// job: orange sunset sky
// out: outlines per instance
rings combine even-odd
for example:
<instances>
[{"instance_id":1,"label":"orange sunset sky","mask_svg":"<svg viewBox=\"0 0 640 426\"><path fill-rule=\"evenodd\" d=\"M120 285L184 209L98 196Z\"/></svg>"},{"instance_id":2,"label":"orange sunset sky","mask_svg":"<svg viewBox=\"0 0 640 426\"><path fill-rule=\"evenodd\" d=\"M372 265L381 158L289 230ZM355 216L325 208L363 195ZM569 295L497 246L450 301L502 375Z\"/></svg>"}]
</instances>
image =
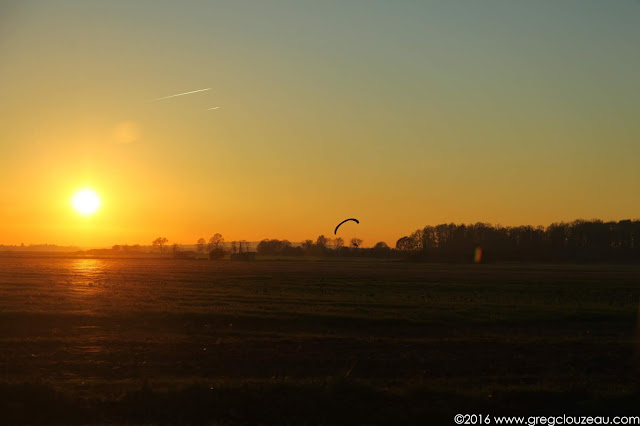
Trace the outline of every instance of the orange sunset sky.
<instances>
[{"instance_id":1,"label":"orange sunset sky","mask_svg":"<svg viewBox=\"0 0 640 426\"><path fill-rule=\"evenodd\" d=\"M0 5L0 244L43 243L97 247L119 244L149 244L157 235L187 245L218 232L229 240L275 238L297 241L332 234L336 223L351 216L361 221L344 227L342 238L361 237L368 247L381 239L393 246L398 238L428 224L481 221L506 225L543 224L580 218L611 220L640 217L640 2L606 1L525 2L241 1L237 2L9 1ZM91 188L100 196L101 206L93 215L79 215L70 199L81 188ZM212 89L173 98L155 99L206 88Z\"/></svg>"}]
</instances>

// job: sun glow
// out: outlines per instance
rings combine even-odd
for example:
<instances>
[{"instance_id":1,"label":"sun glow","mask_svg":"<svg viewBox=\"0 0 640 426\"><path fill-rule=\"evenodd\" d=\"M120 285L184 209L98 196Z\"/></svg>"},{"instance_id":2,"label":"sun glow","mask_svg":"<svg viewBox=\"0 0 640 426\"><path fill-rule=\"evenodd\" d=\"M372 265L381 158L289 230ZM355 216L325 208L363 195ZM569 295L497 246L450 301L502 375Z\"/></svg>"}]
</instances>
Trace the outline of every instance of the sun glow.
<instances>
[{"instance_id":1,"label":"sun glow","mask_svg":"<svg viewBox=\"0 0 640 426\"><path fill-rule=\"evenodd\" d=\"M72 203L73 207L79 214L84 215L90 215L96 212L99 208L101 203L99 197L96 192L90 189L84 189L75 193L72 199Z\"/></svg>"}]
</instances>

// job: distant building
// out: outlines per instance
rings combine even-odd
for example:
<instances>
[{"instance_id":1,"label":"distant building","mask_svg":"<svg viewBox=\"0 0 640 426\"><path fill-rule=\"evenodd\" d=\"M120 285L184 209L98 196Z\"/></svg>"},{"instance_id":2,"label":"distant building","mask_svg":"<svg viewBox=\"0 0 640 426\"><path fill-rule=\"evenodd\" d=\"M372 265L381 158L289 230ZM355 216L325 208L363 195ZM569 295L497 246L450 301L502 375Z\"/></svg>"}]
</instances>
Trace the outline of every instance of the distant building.
<instances>
[{"instance_id":1,"label":"distant building","mask_svg":"<svg viewBox=\"0 0 640 426\"><path fill-rule=\"evenodd\" d=\"M215 248L209 252L209 259L212 260L216 260L221 259L225 256L225 252L223 248L217 247L219 248Z\"/></svg>"},{"instance_id":2,"label":"distant building","mask_svg":"<svg viewBox=\"0 0 640 426\"><path fill-rule=\"evenodd\" d=\"M230 260L235 261L255 261L256 253L257 252L243 252L239 253L232 253L230 259Z\"/></svg>"},{"instance_id":3,"label":"distant building","mask_svg":"<svg viewBox=\"0 0 640 426\"><path fill-rule=\"evenodd\" d=\"M175 251L172 256L176 259L194 259L197 257L197 253L194 251Z\"/></svg>"}]
</instances>

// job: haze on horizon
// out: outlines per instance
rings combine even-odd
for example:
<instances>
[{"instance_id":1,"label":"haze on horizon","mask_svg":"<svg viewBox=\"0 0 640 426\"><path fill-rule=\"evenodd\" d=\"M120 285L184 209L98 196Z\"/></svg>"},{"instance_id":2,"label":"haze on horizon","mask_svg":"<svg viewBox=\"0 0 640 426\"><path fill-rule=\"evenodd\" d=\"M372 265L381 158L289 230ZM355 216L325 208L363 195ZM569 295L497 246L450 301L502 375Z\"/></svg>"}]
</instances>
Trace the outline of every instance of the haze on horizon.
<instances>
[{"instance_id":1,"label":"haze on horizon","mask_svg":"<svg viewBox=\"0 0 640 426\"><path fill-rule=\"evenodd\" d=\"M611 220L638 218L640 210L640 119L640 3L636 1L444 2L427 3L370 1L301 3L292 1L198 2L193 3L45 1L4 2L0 7L0 178L0 244L41 243L83 246L108 246L119 243L146 244L161 234L173 242L190 244L220 232L229 240L276 238L298 241L331 233L338 221L355 216L361 223L343 231L345 240L357 235L369 245L381 239L392 245L400 237L427 224L480 221L505 225L542 225L581 218ZM75 191L91 187L101 197L101 207L94 215L80 216L69 204ZM207 88L211 90L151 102L147 101Z\"/></svg>"}]
</instances>

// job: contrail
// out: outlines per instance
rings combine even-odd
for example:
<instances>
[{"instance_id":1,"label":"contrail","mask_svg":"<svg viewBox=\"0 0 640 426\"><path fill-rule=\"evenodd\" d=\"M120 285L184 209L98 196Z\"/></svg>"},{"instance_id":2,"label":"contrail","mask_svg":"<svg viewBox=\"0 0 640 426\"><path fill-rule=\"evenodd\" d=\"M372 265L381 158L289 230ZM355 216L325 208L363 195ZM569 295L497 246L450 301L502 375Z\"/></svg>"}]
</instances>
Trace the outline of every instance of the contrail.
<instances>
[{"instance_id":1,"label":"contrail","mask_svg":"<svg viewBox=\"0 0 640 426\"><path fill-rule=\"evenodd\" d=\"M211 110L215 110L220 108L220 106L215 106L217 107L214 107L206 109L206 111Z\"/></svg>"},{"instance_id":2,"label":"contrail","mask_svg":"<svg viewBox=\"0 0 640 426\"><path fill-rule=\"evenodd\" d=\"M147 102L152 102L171 98L190 94L206 91L213 89L211 88L204 88L206 89L202 89L181 93L172 95L155 99L153 99Z\"/></svg>"}]
</instances>

